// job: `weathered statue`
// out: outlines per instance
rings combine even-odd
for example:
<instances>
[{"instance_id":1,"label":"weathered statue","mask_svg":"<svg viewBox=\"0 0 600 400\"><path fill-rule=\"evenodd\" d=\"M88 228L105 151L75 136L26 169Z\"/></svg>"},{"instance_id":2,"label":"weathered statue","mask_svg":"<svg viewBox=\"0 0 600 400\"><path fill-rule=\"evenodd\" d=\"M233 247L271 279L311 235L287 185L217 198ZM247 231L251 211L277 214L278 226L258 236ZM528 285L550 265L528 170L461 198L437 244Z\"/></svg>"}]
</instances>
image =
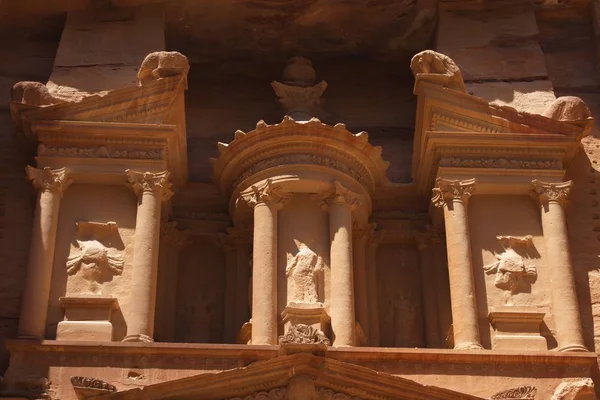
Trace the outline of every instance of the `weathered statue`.
<instances>
[{"instance_id":1,"label":"weathered statue","mask_svg":"<svg viewBox=\"0 0 600 400\"><path fill-rule=\"evenodd\" d=\"M159 52L150 53L143 61L138 72L138 79L143 86L146 82L161 78L173 76L182 75L186 78L190 68L188 59L182 54L178 52L170 52L163 51Z\"/></svg>"},{"instance_id":2,"label":"weathered statue","mask_svg":"<svg viewBox=\"0 0 600 400\"><path fill-rule=\"evenodd\" d=\"M61 102L61 101L55 98L49 91L48 87L43 83L31 81L23 81L15 84L11 91L11 99L16 102L33 106L49 106Z\"/></svg>"},{"instance_id":3,"label":"weathered statue","mask_svg":"<svg viewBox=\"0 0 600 400\"><path fill-rule=\"evenodd\" d=\"M123 270L124 262L122 254L112 252L100 242L96 240L81 241L77 240L80 249L79 253L68 258L66 264L68 274L72 275L76 273L80 270L84 271L85 277L95 281L99 281L104 273L109 272L115 275L120 275Z\"/></svg>"},{"instance_id":4,"label":"weathered statue","mask_svg":"<svg viewBox=\"0 0 600 400\"><path fill-rule=\"evenodd\" d=\"M425 50L415 55L412 59L410 65L411 70L415 78L415 88L419 81L424 81L432 83L457 91L465 93L467 92L460 70L454 61L449 57L443 54L430 50Z\"/></svg>"},{"instance_id":5,"label":"weathered statue","mask_svg":"<svg viewBox=\"0 0 600 400\"><path fill-rule=\"evenodd\" d=\"M291 302L306 303L315 303L319 302L318 288L319 286L319 279L324 269L322 259L316 253L303 243L297 242L298 248L298 252L287 265L286 270L286 275L290 284L289 290L292 294Z\"/></svg>"},{"instance_id":6,"label":"weathered statue","mask_svg":"<svg viewBox=\"0 0 600 400\"><path fill-rule=\"evenodd\" d=\"M560 121L581 121L590 119L592 116L591 112L583 100L578 97L572 96L562 96L553 101L544 112L542 115L546 117Z\"/></svg>"}]
</instances>

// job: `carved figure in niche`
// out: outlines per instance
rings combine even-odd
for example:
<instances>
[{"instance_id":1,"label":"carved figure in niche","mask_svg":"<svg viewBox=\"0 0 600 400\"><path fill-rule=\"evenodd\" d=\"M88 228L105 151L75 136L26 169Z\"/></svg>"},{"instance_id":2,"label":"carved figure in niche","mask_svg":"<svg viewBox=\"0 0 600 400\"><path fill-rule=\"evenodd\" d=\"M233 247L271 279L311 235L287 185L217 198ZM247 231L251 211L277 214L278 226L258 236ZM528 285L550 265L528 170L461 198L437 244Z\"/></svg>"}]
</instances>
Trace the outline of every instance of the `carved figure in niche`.
<instances>
[{"instance_id":1,"label":"carved figure in niche","mask_svg":"<svg viewBox=\"0 0 600 400\"><path fill-rule=\"evenodd\" d=\"M460 70L454 61L449 57L443 54L430 50L425 50L413 56L410 65L411 70L415 78L415 86L420 80L433 83L456 91L466 93L467 91Z\"/></svg>"},{"instance_id":2,"label":"carved figure in niche","mask_svg":"<svg viewBox=\"0 0 600 400\"><path fill-rule=\"evenodd\" d=\"M286 276L288 279L288 289L292 294L291 301L299 303L319 303L319 292L320 278L324 270L323 261L316 253L305 244L295 240L299 252L288 262L286 269Z\"/></svg>"},{"instance_id":3,"label":"carved figure in niche","mask_svg":"<svg viewBox=\"0 0 600 400\"><path fill-rule=\"evenodd\" d=\"M388 302L387 312L385 318L386 323L394 326L394 346L401 347L409 345L406 341L415 336L412 332L407 332L413 325L412 321L416 318L415 309L412 303L410 293L407 297L397 290L391 289L386 297Z\"/></svg>"},{"instance_id":4,"label":"carved figure in niche","mask_svg":"<svg viewBox=\"0 0 600 400\"><path fill-rule=\"evenodd\" d=\"M113 222L104 223L84 222L77 222L78 234L82 239L76 239L77 246L75 252L68 257L66 263L67 273L70 275L78 275L85 280L89 282L88 290L95 292L99 291L100 285L111 280L113 276L122 274L124 265L124 258L122 252L113 247L108 246L111 242L111 235L117 235L117 224ZM102 243L101 240L107 244Z\"/></svg>"},{"instance_id":5,"label":"carved figure in niche","mask_svg":"<svg viewBox=\"0 0 600 400\"><path fill-rule=\"evenodd\" d=\"M531 234L524 237L497 236L497 238L505 249L503 253L494 255L498 261L483 267L487 274L496 274L494 283L497 288L508 291L512 294L523 292L529 292L531 284L535 282L537 278L537 271L535 265L530 263L527 259L517 252L517 250L522 253L528 248L533 246L532 238Z\"/></svg>"}]
</instances>

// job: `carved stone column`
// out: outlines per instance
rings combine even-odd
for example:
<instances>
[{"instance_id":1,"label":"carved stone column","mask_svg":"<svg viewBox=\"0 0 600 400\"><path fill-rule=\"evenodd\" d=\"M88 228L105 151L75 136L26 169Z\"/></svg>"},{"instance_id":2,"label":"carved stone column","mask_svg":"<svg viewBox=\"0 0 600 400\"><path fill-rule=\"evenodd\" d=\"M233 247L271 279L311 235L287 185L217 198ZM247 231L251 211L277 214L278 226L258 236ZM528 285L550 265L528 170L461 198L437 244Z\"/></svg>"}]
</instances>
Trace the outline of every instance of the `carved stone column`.
<instances>
[{"instance_id":1,"label":"carved stone column","mask_svg":"<svg viewBox=\"0 0 600 400\"><path fill-rule=\"evenodd\" d=\"M541 208L541 218L546 251L545 258L550 276L553 315L557 333L557 339L559 351L587 351L584 343L580 316L570 252L564 207L571 188L571 181L560 183L546 183L534 180L533 185L539 197Z\"/></svg>"},{"instance_id":2,"label":"carved stone column","mask_svg":"<svg viewBox=\"0 0 600 400\"><path fill-rule=\"evenodd\" d=\"M156 295L157 269L159 250L159 234L161 218L162 202L167 200L173 195L170 189L169 174L166 170L160 173L140 172L127 170L126 174L130 184L138 197L138 204L135 233L132 275L130 316L127 322L127 335L123 341L146 342L153 342Z\"/></svg>"},{"instance_id":3,"label":"carved stone column","mask_svg":"<svg viewBox=\"0 0 600 400\"><path fill-rule=\"evenodd\" d=\"M369 327L369 295L367 263L367 242L370 238L374 229L374 224L367 224L363 226L355 228L353 234L354 243L353 246L354 275L354 287L355 293L356 315L357 323L361 328L366 340L362 345L368 345L370 334Z\"/></svg>"},{"instance_id":4,"label":"carved stone column","mask_svg":"<svg viewBox=\"0 0 600 400\"><path fill-rule=\"evenodd\" d=\"M379 346L380 337L379 322L379 305L378 301L379 291L378 292L377 255L378 249L384 235L384 231L375 231L376 224L372 224L372 231L368 232L369 236L367 242L367 272L368 294L369 322L369 345L375 347Z\"/></svg>"},{"instance_id":5,"label":"carved stone column","mask_svg":"<svg viewBox=\"0 0 600 400\"><path fill-rule=\"evenodd\" d=\"M435 206L443 208L445 221L449 276L453 319L453 328L455 349L481 349L476 299L473 272L467 208L467 201L474 189L475 183L474 179L460 181L437 178L436 186L433 190L434 195L432 201Z\"/></svg>"},{"instance_id":6,"label":"carved stone column","mask_svg":"<svg viewBox=\"0 0 600 400\"><path fill-rule=\"evenodd\" d=\"M277 303L277 213L286 198L274 188L268 179L262 186L252 186L249 191L242 193L242 197L254 210L253 261L252 326L252 344L269 345L277 344L278 326Z\"/></svg>"},{"instance_id":7,"label":"carved stone column","mask_svg":"<svg viewBox=\"0 0 600 400\"><path fill-rule=\"evenodd\" d=\"M68 172L65 168L53 170L48 167L38 169L28 166L26 172L33 185L38 191L37 203L34 218L29 255L18 329L18 336L22 338L43 339L45 332L55 248L60 202L62 196L71 182L68 176Z\"/></svg>"},{"instance_id":8,"label":"carved stone column","mask_svg":"<svg viewBox=\"0 0 600 400\"><path fill-rule=\"evenodd\" d=\"M352 234L352 211L359 203L358 195L336 181L334 194L327 201L329 208L329 219L331 244L330 253L331 283L331 301L330 308L332 329L335 336L333 345L338 347L355 345L355 317L354 298Z\"/></svg>"},{"instance_id":9,"label":"carved stone column","mask_svg":"<svg viewBox=\"0 0 600 400\"><path fill-rule=\"evenodd\" d=\"M181 251L192 242L189 231L185 230L180 230L176 228L177 223L173 221L166 223L162 231L158 271L156 319L155 325L157 338L162 341L172 342L175 341L175 323L177 295L177 286L179 259Z\"/></svg>"},{"instance_id":10,"label":"carved stone column","mask_svg":"<svg viewBox=\"0 0 600 400\"><path fill-rule=\"evenodd\" d=\"M236 255L236 282L235 287L234 328L237 335L244 323L248 322L250 317L249 308L249 290L250 273L249 246L251 242L251 232L244 228L236 227L227 230L229 236L234 244Z\"/></svg>"},{"instance_id":11,"label":"carved stone column","mask_svg":"<svg viewBox=\"0 0 600 400\"><path fill-rule=\"evenodd\" d=\"M422 293L424 309L425 337L428 348L437 348L441 347L440 329L439 325L438 312L437 289L435 285L436 273L436 263L434 247L439 241L433 232L429 231L423 232L414 232L414 236L418 243L420 271L422 286Z\"/></svg>"}]
</instances>

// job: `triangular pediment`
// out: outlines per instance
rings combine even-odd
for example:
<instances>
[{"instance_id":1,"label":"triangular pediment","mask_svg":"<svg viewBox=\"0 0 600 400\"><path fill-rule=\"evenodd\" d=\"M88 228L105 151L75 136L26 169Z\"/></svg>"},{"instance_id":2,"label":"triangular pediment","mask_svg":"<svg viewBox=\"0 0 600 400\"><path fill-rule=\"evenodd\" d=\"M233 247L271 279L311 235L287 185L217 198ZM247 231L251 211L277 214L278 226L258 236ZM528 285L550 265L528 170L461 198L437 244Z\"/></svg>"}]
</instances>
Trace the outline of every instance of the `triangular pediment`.
<instances>
[{"instance_id":1,"label":"triangular pediment","mask_svg":"<svg viewBox=\"0 0 600 400\"><path fill-rule=\"evenodd\" d=\"M447 167L450 175L464 173L467 168L471 177L480 174L511 176L528 175L522 180L531 182L530 175L550 176L558 180L577 152L581 139L590 133L593 123L591 118L578 121L567 121L550 118L540 115L520 112L510 107L490 104L484 99L427 82L419 82L415 89L418 99L415 133L413 146L412 175L420 196L429 196L440 166Z\"/></svg>"},{"instance_id":2,"label":"triangular pediment","mask_svg":"<svg viewBox=\"0 0 600 400\"><path fill-rule=\"evenodd\" d=\"M167 124L175 122L172 115L173 106L179 95L183 96L186 78L182 76L173 76L148 82L142 86L131 86L84 98L77 102L64 102L48 106L38 107L15 102L11 102L11 110L16 127L27 137L33 140L30 125L37 121L48 120L58 120L115 123Z\"/></svg>"},{"instance_id":3,"label":"triangular pediment","mask_svg":"<svg viewBox=\"0 0 600 400\"><path fill-rule=\"evenodd\" d=\"M450 390L432 386L423 385L411 380L325 357L321 357L304 353L299 353L254 363L249 366L213 374L203 374L147 386L143 388L117 392L96 398L101 399L206 399L289 399L330 399L334 394L336 399L351 399L444 400L457 399L476 400L481 398Z\"/></svg>"}]
</instances>

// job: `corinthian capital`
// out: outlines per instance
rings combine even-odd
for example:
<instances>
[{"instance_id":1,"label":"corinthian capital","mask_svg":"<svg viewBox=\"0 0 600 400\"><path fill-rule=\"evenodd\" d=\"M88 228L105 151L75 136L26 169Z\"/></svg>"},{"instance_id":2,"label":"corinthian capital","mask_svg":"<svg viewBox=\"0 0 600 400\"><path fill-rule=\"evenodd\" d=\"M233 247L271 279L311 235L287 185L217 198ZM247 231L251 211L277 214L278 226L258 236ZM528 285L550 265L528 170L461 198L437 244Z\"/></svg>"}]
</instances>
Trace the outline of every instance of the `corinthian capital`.
<instances>
[{"instance_id":1,"label":"corinthian capital","mask_svg":"<svg viewBox=\"0 0 600 400\"><path fill-rule=\"evenodd\" d=\"M358 207L364 204L363 197L342 185L339 181L335 181L333 191L329 195L326 201L328 205L337 204L347 204L353 207Z\"/></svg>"},{"instance_id":2,"label":"corinthian capital","mask_svg":"<svg viewBox=\"0 0 600 400\"><path fill-rule=\"evenodd\" d=\"M159 173L141 172L130 170L125 171L129 183L138 196L145 192L151 192L158 196L165 201L169 199L173 194L170 188L172 186L169 180L170 173L167 170Z\"/></svg>"},{"instance_id":3,"label":"corinthian capital","mask_svg":"<svg viewBox=\"0 0 600 400\"><path fill-rule=\"evenodd\" d=\"M557 183L550 183L542 182L537 180L533 180L532 183L533 187L539 198L540 202L544 203L552 201L557 202L564 204L568 197L572 186L572 181L569 181Z\"/></svg>"},{"instance_id":4,"label":"corinthian capital","mask_svg":"<svg viewBox=\"0 0 600 400\"><path fill-rule=\"evenodd\" d=\"M241 193L241 199L247 203L252 208L260 203L268 203L282 205L290 199L291 195L282 191L279 187L273 185L271 180L267 179L261 185L253 185L248 189Z\"/></svg>"},{"instance_id":5,"label":"corinthian capital","mask_svg":"<svg viewBox=\"0 0 600 400\"><path fill-rule=\"evenodd\" d=\"M461 180L452 180L441 178L436 178L436 185L432 190L433 193L432 202L436 207L443 207L446 203L456 199L466 202L475 190L475 179Z\"/></svg>"},{"instance_id":6,"label":"corinthian capital","mask_svg":"<svg viewBox=\"0 0 600 400\"><path fill-rule=\"evenodd\" d=\"M68 175L68 171L66 168L62 168L53 170L49 167L45 167L42 169L38 169L27 165L26 169L26 173L29 180L31 180L34 187L41 192L46 191L54 191L62 195L71 183L72 182Z\"/></svg>"}]
</instances>

